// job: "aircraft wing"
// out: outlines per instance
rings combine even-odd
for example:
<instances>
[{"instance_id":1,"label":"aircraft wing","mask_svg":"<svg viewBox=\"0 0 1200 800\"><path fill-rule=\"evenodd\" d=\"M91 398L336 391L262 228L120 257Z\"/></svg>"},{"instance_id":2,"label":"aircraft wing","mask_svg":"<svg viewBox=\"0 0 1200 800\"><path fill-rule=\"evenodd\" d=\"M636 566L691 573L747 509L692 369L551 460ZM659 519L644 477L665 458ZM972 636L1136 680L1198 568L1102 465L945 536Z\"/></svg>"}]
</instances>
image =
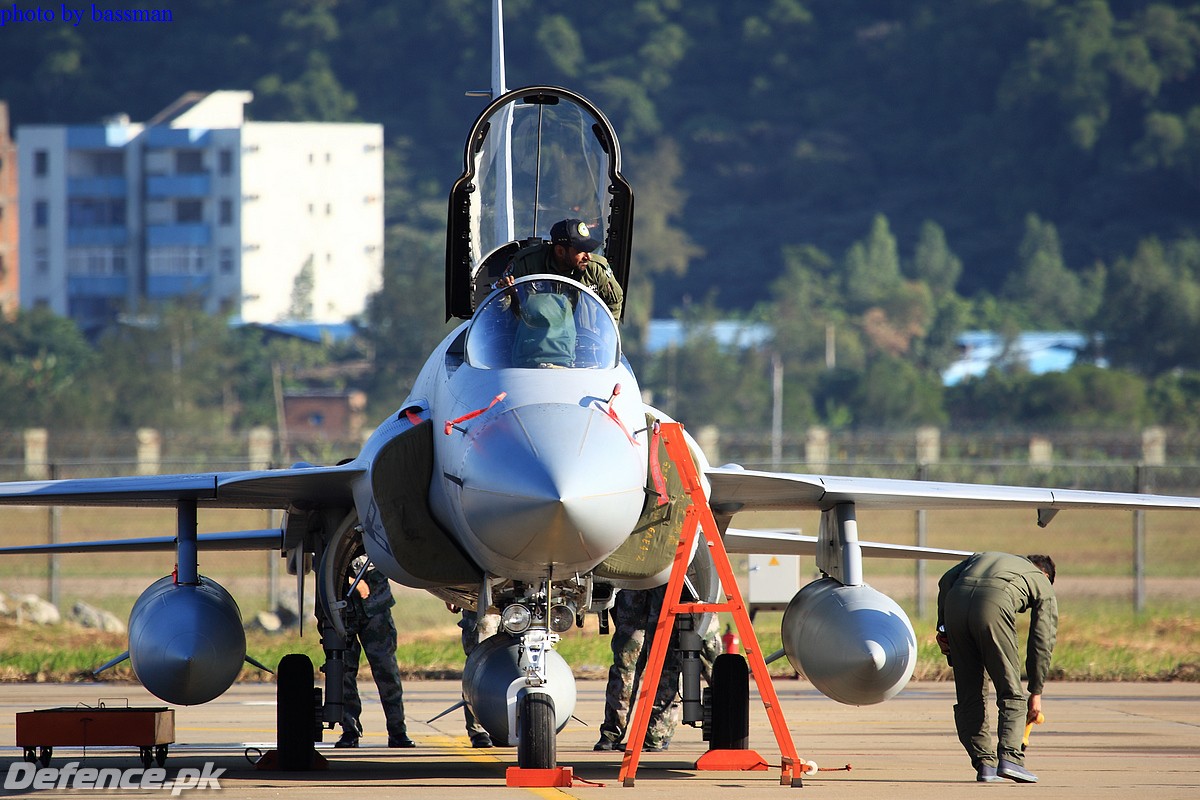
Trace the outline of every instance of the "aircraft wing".
<instances>
[{"instance_id":1,"label":"aircraft wing","mask_svg":"<svg viewBox=\"0 0 1200 800\"><path fill-rule=\"evenodd\" d=\"M179 500L196 500L200 506L225 508L300 509L328 504L353 505L352 482L366 470L357 460L341 466L308 466L274 470L219 472L159 476L139 476L0 483L0 505L103 506L172 506Z\"/></svg>"},{"instance_id":2,"label":"aircraft wing","mask_svg":"<svg viewBox=\"0 0 1200 800\"><path fill-rule=\"evenodd\" d=\"M855 504L858 508L892 510L929 510L987 508L1028 508L1037 509L1039 524L1045 525L1053 515L1064 508L1123 509L1137 510L1200 509L1200 497L1175 496L1066 489L780 473L745 470L731 467L709 469L706 474L711 484L710 502L716 512L727 514L753 510L827 510L842 504Z\"/></svg>"},{"instance_id":3,"label":"aircraft wing","mask_svg":"<svg viewBox=\"0 0 1200 800\"><path fill-rule=\"evenodd\" d=\"M815 556L818 543L818 537L800 534L796 532L739 529L730 527L724 534L723 542L727 552L742 554L797 555ZM859 545L864 556L882 558L944 560L958 561L971 555L971 551L921 547L897 544L860 541Z\"/></svg>"}]
</instances>

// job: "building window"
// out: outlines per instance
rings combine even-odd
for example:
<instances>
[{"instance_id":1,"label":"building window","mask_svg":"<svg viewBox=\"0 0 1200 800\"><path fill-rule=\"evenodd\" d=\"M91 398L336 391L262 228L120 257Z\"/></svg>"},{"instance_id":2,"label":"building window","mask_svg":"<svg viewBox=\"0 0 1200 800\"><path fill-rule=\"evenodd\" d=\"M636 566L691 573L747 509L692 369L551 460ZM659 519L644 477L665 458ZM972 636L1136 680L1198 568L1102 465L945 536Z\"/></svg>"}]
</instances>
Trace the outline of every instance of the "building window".
<instances>
[{"instance_id":1,"label":"building window","mask_svg":"<svg viewBox=\"0 0 1200 800\"><path fill-rule=\"evenodd\" d=\"M35 272L39 274L49 274L49 256L47 248L37 248L34 254L34 264Z\"/></svg>"},{"instance_id":2,"label":"building window","mask_svg":"<svg viewBox=\"0 0 1200 800\"><path fill-rule=\"evenodd\" d=\"M126 268L126 256L123 248L102 247L70 248L67 256L68 274L73 275L103 276L124 275Z\"/></svg>"},{"instance_id":3,"label":"building window","mask_svg":"<svg viewBox=\"0 0 1200 800\"><path fill-rule=\"evenodd\" d=\"M148 252L147 260L148 272L152 275L201 275L205 273L204 249L197 247L186 247L182 246L153 248Z\"/></svg>"},{"instance_id":4,"label":"building window","mask_svg":"<svg viewBox=\"0 0 1200 800\"><path fill-rule=\"evenodd\" d=\"M219 270L221 274L232 274L234 270L233 250L230 248L221 248L219 252Z\"/></svg>"},{"instance_id":5,"label":"building window","mask_svg":"<svg viewBox=\"0 0 1200 800\"><path fill-rule=\"evenodd\" d=\"M230 225L233 221L233 208L232 201L227 198L222 198L219 203L219 224L224 225Z\"/></svg>"},{"instance_id":6,"label":"building window","mask_svg":"<svg viewBox=\"0 0 1200 800\"><path fill-rule=\"evenodd\" d=\"M92 161L96 176L97 175L119 176L124 174L124 153L120 151L104 151L96 153Z\"/></svg>"},{"instance_id":7,"label":"building window","mask_svg":"<svg viewBox=\"0 0 1200 800\"><path fill-rule=\"evenodd\" d=\"M231 175L233 170L233 155L231 150L227 149L223 149L218 152L219 174L224 176Z\"/></svg>"},{"instance_id":8,"label":"building window","mask_svg":"<svg viewBox=\"0 0 1200 800\"><path fill-rule=\"evenodd\" d=\"M49 221L49 206L47 201L40 200L35 202L34 209L34 227L39 229L48 227Z\"/></svg>"},{"instance_id":9,"label":"building window","mask_svg":"<svg viewBox=\"0 0 1200 800\"><path fill-rule=\"evenodd\" d=\"M126 202L124 198L74 198L68 201L68 227L120 227L125 225L126 219Z\"/></svg>"},{"instance_id":10,"label":"building window","mask_svg":"<svg viewBox=\"0 0 1200 800\"><path fill-rule=\"evenodd\" d=\"M203 159L203 152L199 150L178 150L175 154L175 170L176 174L199 174L204 172Z\"/></svg>"},{"instance_id":11,"label":"building window","mask_svg":"<svg viewBox=\"0 0 1200 800\"><path fill-rule=\"evenodd\" d=\"M45 150L37 150L34 154L34 172L35 176L43 177L48 174L48 152Z\"/></svg>"},{"instance_id":12,"label":"building window","mask_svg":"<svg viewBox=\"0 0 1200 800\"><path fill-rule=\"evenodd\" d=\"M180 224L199 223L203 221L203 200L176 200L176 217L175 221Z\"/></svg>"}]
</instances>

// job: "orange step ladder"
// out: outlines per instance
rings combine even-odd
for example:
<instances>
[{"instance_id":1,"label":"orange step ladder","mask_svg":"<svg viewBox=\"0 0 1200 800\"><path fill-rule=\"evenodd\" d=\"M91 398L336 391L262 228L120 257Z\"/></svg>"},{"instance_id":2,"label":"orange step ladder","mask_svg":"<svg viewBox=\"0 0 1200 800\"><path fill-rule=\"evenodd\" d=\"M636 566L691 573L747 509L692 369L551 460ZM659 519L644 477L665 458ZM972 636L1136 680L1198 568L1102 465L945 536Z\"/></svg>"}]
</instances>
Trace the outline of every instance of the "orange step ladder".
<instances>
[{"instance_id":1,"label":"orange step ladder","mask_svg":"<svg viewBox=\"0 0 1200 800\"><path fill-rule=\"evenodd\" d=\"M729 612L733 618L781 753L781 785L802 786L800 771L805 763L798 758L743 599L685 439L682 423L659 423L661 437L691 500L675 555L663 605L657 624L653 644L641 682L619 774L623 786L632 788L655 695L653 688L658 685L676 615L684 613ZM683 603L680 599L692 547L699 532L710 549L726 598L724 603ZM696 769L751 769L766 762L754 751L710 750L696 765Z\"/></svg>"}]
</instances>

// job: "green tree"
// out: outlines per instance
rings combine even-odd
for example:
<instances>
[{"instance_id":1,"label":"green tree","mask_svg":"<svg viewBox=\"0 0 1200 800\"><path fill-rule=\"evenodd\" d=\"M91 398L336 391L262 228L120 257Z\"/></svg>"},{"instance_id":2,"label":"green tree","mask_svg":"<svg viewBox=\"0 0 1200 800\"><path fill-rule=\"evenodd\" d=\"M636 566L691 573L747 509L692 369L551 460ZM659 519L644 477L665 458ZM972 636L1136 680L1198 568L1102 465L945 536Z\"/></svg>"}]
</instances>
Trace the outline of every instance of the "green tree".
<instances>
[{"instance_id":1,"label":"green tree","mask_svg":"<svg viewBox=\"0 0 1200 800\"><path fill-rule=\"evenodd\" d=\"M291 320L311 320L313 316L313 295L315 287L315 280L313 258L310 254L294 278L291 296L287 318Z\"/></svg>"},{"instance_id":2,"label":"green tree","mask_svg":"<svg viewBox=\"0 0 1200 800\"><path fill-rule=\"evenodd\" d=\"M47 426L57 423L69 413L78 413L83 420L89 419L87 391L80 384L80 376L95 362L95 355L73 322L57 316L44 308L18 312L11 320L0 317L0 393L5 399L0 416L3 420L2 427L12 429L34 425Z\"/></svg>"},{"instance_id":3,"label":"green tree","mask_svg":"<svg viewBox=\"0 0 1200 800\"><path fill-rule=\"evenodd\" d=\"M938 378L922 372L909 362L891 357L874 358L855 388L853 396L854 416L857 424L882 427L930 424L939 425L947 421L942 406L942 385Z\"/></svg>"},{"instance_id":4,"label":"green tree","mask_svg":"<svg viewBox=\"0 0 1200 800\"><path fill-rule=\"evenodd\" d=\"M1079 328L1088 324L1098 309L1102 300L1105 276L1104 268L1098 265L1081 277L1066 266L1056 228L1052 223L1044 222L1033 213L1026 217L1024 236L1018 248L1018 266L1005 283L1003 295L1024 307L1030 324L1043 328Z\"/></svg>"},{"instance_id":5,"label":"green tree","mask_svg":"<svg viewBox=\"0 0 1200 800\"><path fill-rule=\"evenodd\" d=\"M937 298L953 292L962 272L962 262L949 247L943 229L934 221L926 220L921 225L912 263L912 278L925 283Z\"/></svg>"},{"instance_id":6,"label":"green tree","mask_svg":"<svg viewBox=\"0 0 1200 800\"><path fill-rule=\"evenodd\" d=\"M1147 389L1145 381L1132 373L1100 368L1093 365L1078 365L1067 371L1027 377L1024 382L1021 417L1026 423L1086 428L1127 428L1143 425L1148 419Z\"/></svg>"},{"instance_id":7,"label":"green tree","mask_svg":"<svg viewBox=\"0 0 1200 800\"><path fill-rule=\"evenodd\" d=\"M671 139L660 139L651 155L631 159L628 178L637 186L635 231L629 287L625 307L625 327L637 330L648 324L652 313L654 281L663 274L685 276L691 260L703 253L694 243L687 229L677 225L686 200L679 183L682 173L678 144Z\"/></svg>"},{"instance_id":8,"label":"green tree","mask_svg":"<svg viewBox=\"0 0 1200 800\"><path fill-rule=\"evenodd\" d=\"M882 304L899 289L901 282L900 259L896 240L884 215L878 213L873 220L867 237L851 246L843 259L845 301L849 310L860 311Z\"/></svg>"},{"instance_id":9,"label":"green tree","mask_svg":"<svg viewBox=\"0 0 1200 800\"><path fill-rule=\"evenodd\" d=\"M1194 369L1200 366L1200 345L1195 334L1200 327L1200 241L1192 239L1176 242L1166 247L1156 239L1148 239L1140 243L1133 257L1118 259L1113 266L1109 288L1096 326L1104 337L1106 351L1114 365L1127 367L1149 377L1177 368Z\"/></svg>"}]
</instances>

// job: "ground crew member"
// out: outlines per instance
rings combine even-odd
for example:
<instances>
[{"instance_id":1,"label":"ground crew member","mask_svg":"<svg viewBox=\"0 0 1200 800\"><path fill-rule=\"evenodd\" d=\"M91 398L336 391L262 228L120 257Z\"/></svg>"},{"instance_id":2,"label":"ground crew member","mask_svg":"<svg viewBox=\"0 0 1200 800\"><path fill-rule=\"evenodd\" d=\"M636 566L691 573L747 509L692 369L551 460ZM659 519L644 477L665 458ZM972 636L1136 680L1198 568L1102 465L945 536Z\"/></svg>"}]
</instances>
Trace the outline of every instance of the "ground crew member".
<instances>
[{"instance_id":1,"label":"ground crew member","mask_svg":"<svg viewBox=\"0 0 1200 800\"><path fill-rule=\"evenodd\" d=\"M578 281L594 291L606 303L616 320L621 320L623 292L606 259L594 252L600 247L600 241L592 237L589 227L579 219L567 219L555 223L551 228L551 241L535 243L518 251L506 269L498 284L528 275L543 273L561 275Z\"/></svg>"},{"instance_id":2,"label":"ground crew member","mask_svg":"<svg viewBox=\"0 0 1200 800\"><path fill-rule=\"evenodd\" d=\"M452 611L461 611L461 618L458 624L461 629L461 641L464 655L469 657L476 646L482 641L493 635L498 631L500 619L498 614L485 614L481 621L475 612L467 609L460 609L456 606L448 603L447 607ZM491 748L493 743L489 733L478 721L469 704L465 704L465 697L463 706L466 730L472 747L478 749Z\"/></svg>"},{"instance_id":3,"label":"ground crew member","mask_svg":"<svg viewBox=\"0 0 1200 800\"><path fill-rule=\"evenodd\" d=\"M1053 584L1056 569L1051 557L1043 555L1019 556L994 552L976 553L946 572L939 582L938 607L938 643L953 668L956 687L955 722L958 736L972 761L978 782L991 782L1005 778L1020 782L1037 782L1037 776L1025 769L1021 745L1024 726L1042 712L1041 698L1056 639L1058 613ZM1016 615L1028 611L1031 615L1026 661L1029 694L1027 699L1021 685L1021 669L1016 627ZM986 711L989 676L997 692L999 749L993 749Z\"/></svg>"},{"instance_id":4,"label":"ground crew member","mask_svg":"<svg viewBox=\"0 0 1200 800\"><path fill-rule=\"evenodd\" d=\"M401 680L396 658L397 633L391 611L395 603L387 577L373 567L368 568L350 596L346 615L347 647L345 654L343 733L334 746L340 748L357 748L362 731L360 718L362 706L357 687L357 675L361 652L365 651L385 714L389 748L411 748L417 745L407 736ZM364 555L352 565L356 575L364 562Z\"/></svg>"},{"instance_id":5,"label":"ground crew member","mask_svg":"<svg viewBox=\"0 0 1200 800\"><path fill-rule=\"evenodd\" d=\"M600 737L593 750L624 750L623 742L630 716L633 691L639 682L653 644L654 636L666 589L665 585L646 590L623 589L618 592L611 613L614 628L611 638L613 661L608 674L604 719L600 727ZM647 753L667 750L677 724L671 708L678 692L682 663L677 634L673 630L663 666L642 748Z\"/></svg>"}]
</instances>

